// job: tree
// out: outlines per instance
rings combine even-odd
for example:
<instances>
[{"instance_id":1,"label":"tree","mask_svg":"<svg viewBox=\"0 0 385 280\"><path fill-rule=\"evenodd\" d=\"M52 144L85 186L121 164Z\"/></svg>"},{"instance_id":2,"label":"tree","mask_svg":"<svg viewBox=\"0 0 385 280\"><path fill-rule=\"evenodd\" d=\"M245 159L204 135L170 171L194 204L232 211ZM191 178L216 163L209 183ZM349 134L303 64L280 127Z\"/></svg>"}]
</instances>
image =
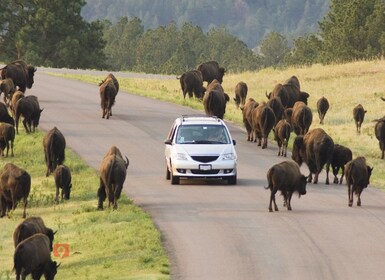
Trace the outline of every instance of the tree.
<instances>
[{"instance_id":1,"label":"tree","mask_svg":"<svg viewBox=\"0 0 385 280\"><path fill-rule=\"evenodd\" d=\"M320 39L314 34L310 34L302 37L300 37L294 40L294 45L292 49L286 56L284 60L286 65L310 65L318 62L320 53L322 48L322 43Z\"/></svg>"},{"instance_id":2,"label":"tree","mask_svg":"<svg viewBox=\"0 0 385 280\"><path fill-rule=\"evenodd\" d=\"M260 45L260 51L264 58L264 62L265 66L275 66L282 65L284 61L284 58L289 51L288 43L285 37L280 34L276 32L270 32L265 36Z\"/></svg>"}]
</instances>

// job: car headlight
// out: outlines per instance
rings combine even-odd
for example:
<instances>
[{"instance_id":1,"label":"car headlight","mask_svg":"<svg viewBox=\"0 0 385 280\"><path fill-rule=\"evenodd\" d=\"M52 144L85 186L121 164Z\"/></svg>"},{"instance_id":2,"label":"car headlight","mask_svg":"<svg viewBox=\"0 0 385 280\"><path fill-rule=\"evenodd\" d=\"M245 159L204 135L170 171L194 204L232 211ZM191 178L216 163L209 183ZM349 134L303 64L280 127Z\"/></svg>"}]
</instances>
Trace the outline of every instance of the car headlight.
<instances>
[{"instance_id":1,"label":"car headlight","mask_svg":"<svg viewBox=\"0 0 385 280\"><path fill-rule=\"evenodd\" d=\"M177 160L187 160L188 158L187 159L187 154L183 153L176 153L175 158Z\"/></svg>"},{"instance_id":2,"label":"car headlight","mask_svg":"<svg viewBox=\"0 0 385 280\"><path fill-rule=\"evenodd\" d=\"M236 158L235 154L233 153L226 153L228 154L223 154L222 156L222 160L235 160Z\"/></svg>"}]
</instances>

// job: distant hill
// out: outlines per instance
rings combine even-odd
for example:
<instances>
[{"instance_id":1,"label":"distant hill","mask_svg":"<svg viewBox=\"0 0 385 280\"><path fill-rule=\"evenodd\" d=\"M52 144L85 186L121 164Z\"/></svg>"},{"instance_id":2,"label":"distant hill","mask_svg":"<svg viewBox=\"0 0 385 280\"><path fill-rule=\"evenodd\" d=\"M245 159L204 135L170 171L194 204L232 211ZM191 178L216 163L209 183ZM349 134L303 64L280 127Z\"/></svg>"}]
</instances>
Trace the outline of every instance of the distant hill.
<instances>
[{"instance_id":1,"label":"distant hill","mask_svg":"<svg viewBox=\"0 0 385 280\"><path fill-rule=\"evenodd\" d=\"M100 19L107 19L114 23L123 16L130 18L137 17L141 20L145 29L155 28L161 25L166 25L173 21L179 26L186 22L190 22L201 27L206 32L213 27L224 27L232 34L244 42L251 48L256 47L266 34L272 31L280 33L290 41L295 38L305 34L318 32L318 22L322 20L329 8L330 0L214 0L208 1L184 0L87 0L87 4L82 10L82 16L88 21Z\"/></svg>"}]
</instances>

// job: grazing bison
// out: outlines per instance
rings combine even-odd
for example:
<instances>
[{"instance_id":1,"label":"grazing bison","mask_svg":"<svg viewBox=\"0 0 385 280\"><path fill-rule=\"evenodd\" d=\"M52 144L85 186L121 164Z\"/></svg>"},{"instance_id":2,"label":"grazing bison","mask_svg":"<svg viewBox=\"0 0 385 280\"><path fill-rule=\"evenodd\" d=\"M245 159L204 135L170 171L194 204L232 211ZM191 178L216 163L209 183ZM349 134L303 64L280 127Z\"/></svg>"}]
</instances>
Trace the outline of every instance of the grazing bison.
<instances>
[{"instance_id":1,"label":"grazing bison","mask_svg":"<svg viewBox=\"0 0 385 280\"><path fill-rule=\"evenodd\" d=\"M48 237L50 242L49 247L50 245L50 249L52 252L53 247L53 243L55 232L50 228L46 227L44 222L41 217L37 217L33 216L34 217L29 217L27 218L17 226L13 233L14 247L16 248L18 244L29 237L34 235L35 234L40 233L44 234Z\"/></svg>"},{"instance_id":2,"label":"grazing bison","mask_svg":"<svg viewBox=\"0 0 385 280\"><path fill-rule=\"evenodd\" d=\"M54 174L53 174L56 187L56 196L55 200L57 204L59 201L58 196L59 198L59 189L61 189L61 198L63 201L63 198L67 200L71 199L70 198L70 194L72 186L71 179L71 174L70 169L66 166L62 164L58 165L54 171Z\"/></svg>"},{"instance_id":3,"label":"grazing bison","mask_svg":"<svg viewBox=\"0 0 385 280\"><path fill-rule=\"evenodd\" d=\"M103 159L99 169L100 175L100 185L98 191L98 209L103 209L103 203L107 196L109 202L108 206L113 205L113 209L117 209L117 200L119 199L123 186L126 176L127 168L129 164L129 159L124 160L119 149L114 146L112 150L111 147L109 151ZM112 153L111 151L116 151Z\"/></svg>"},{"instance_id":4,"label":"grazing bison","mask_svg":"<svg viewBox=\"0 0 385 280\"><path fill-rule=\"evenodd\" d=\"M204 93L206 90L203 86L203 81L202 74L200 71L196 70L192 70L184 73L179 77L176 78L180 80L180 83L183 94L184 99L186 95L187 92L190 98L192 98L194 93L195 97L200 99L203 97Z\"/></svg>"},{"instance_id":5,"label":"grazing bison","mask_svg":"<svg viewBox=\"0 0 385 280\"><path fill-rule=\"evenodd\" d=\"M216 116L221 119L223 119L226 109L226 104L229 100L229 96L225 93L221 85L217 80L213 80L208 86L205 94L203 98L203 103L205 111L206 114L212 116Z\"/></svg>"},{"instance_id":6,"label":"grazing bison","mask_svg":"<svg viewBox=\"0 0 385 280\"><path fill-rule=\"evenodd\" d=\"M6 148L6 157L8 157L9 151L9 146L11 149L11 155L13 158L14 154L14 148L13 150L14 145L15 133L15 129L13 125L6 123L0 123L0 145L1 155L4 156L4 151Z\"/></svg>"},{"instance_id":7,"label":"grazing bison","mask_svg":"<svg viewBox=\"0 0 385 280\"><path fill-rule=\"evenodd\" d=\"M275 116L273 111L264 101L254 109L252 113L252 128L254 132L254 143L258 137L258 146L262 145L262 149L267 148L268 136L270 132L274 126L275 122ZM263 143L261 142L263 138Z\"/></svg>"},{"instance_id":8,"label":"grazing bison","mask_svg":"<svg viewBox=\"0 0 385 280\"><path fill-rule=\"evenodd\" d=\"M35 132L35 128L39 125L42 109L40 109L38 98L33 95L28 96L23 97L25 98L20 98L17 102L15 108L15 118L16 132L18 135L18 126L20 117L22 116L24 117L23 124L25 129L27 133Z\"/></svg>"},{"instance_id":9,"label":"grazing bison","mask_svg":"<svg viewBox=\"0 0 385 280\"><path fill-rule=\"evenodd\" d=\"M47 166L46 176L54 172L55 168L63 163L65 159L65 150L66 144L65 137L57 127L55 127L48 131L45 135L43 139L43 144L45 156L45 162Z\"/></svg>"},{"instance_id":10,"label":"grazing bison","mask_svg":"<svg viewBox=\"0 0 385 280\"><path fill-rule=\"evenodd\" d=\"M7 108L5 104L0 102L0 122L1 122L7 123L13 126L15 125L15 122L11 115L9 113Z\"/></svg>"},{"instance_id":11,"label":"grazing bison","mask_svg":"<svg viewBox=\"0 0 385 280\"><path fill-rule=\"evenodd\" d=\"M198 66L197 70L201 72L202 74L203 81L207 81L208 85L209 84L215 79L220 83L224 82L223 81L223 77L225 73L225 69L223 67L219 67L219 66L218 62L214 61L209 61L203 63Z\"/></svg>"},{"instance_id":12,"label":"grazing bison","mask_svg":"<svg viewBox=\"0 0 385 280\"><path fill-rule=\"evenodd\" d=\"M4 103L9 104L9 100L10 100L12 95L15 91L16 89L12 79L10 78L3 79L5 80L0 81L0 94L3 93L4 93Z\"/></svg>"},{"instance_id":13,"label":"grazing bison","mask_svg":"<svg viewBox=\"0 0 385 280\"><path fill-rule=\"evenodd\" d=\"M300 101L304 102L306 104L309 97L309 94L305 92L300 91L300 89L295 84L291 83L287 84L277 84L274 88L272 92L268 94L266 92L266 97L269 99L275 97L279 98L284 108L291 108L294 106L295 102Z\"/></svg>"},{"instance_id":14,"label":"grazing bison","mask_svg":"<svg viewBox=\"0 0 385 280\"><path fill-rule=\"evenodd\" d=\"M235 95L233 99L235 101L236 107L237 108L239 108L241 105L241 109L245 104L248 90L248 87L246 83L241 81L241 82L238 83L235 88Z\"/></svg>"},{"instance_id":15,"label":"grazing bison","mask_svg":"<svg viewBox=\"0 0 385 280\"><path fill-rule=\"evenodd\" d=\"M337 184L342 184L344 175L345 173L345 164L351 160L352 160L352 151L348 148L342 145L336 144L334 145L333 156L331 161L331 165L334 177L334 181L333 182ZM337 176L340 168L341 168L342 172L340 180L339 181Z\"/></svg>"},{"instance_id":16,"label":"grazing bison","mask_svg":"<svg viewBox=\"0 0 385 280\"><path fill-rule=\"evenodd\" d=\"M274 97L270 99L269 99L267 103L268 106L271 107L275 115L276 120L275 125L282 119L284 111L284 108L279 98L275 97Z\"/></svg>"},{"instance_id":17,"label":"grazing bison","mask_svg":"<svg viewBox=\"0 0 385 280\"><path fill-rule=\"evenodd\" d=\"M310 183L312 179L312 174L315 174L313 183L316 184L318 183L318 178L319 174L322 170L323 167L326 163L326 171L327 175L326 180L326 184L329 184L329 172L330 164L332 159L334 147L334 143L332 139L324 130L320 128L315 129L311 130L303 136L301 135L296 137L293 144L292 159L300 165L304 162L306 163L310 171L308 178Z\"/></svg>"},{"instance_id":18,"label":"grazing bison","mask_svg":"<svg viewBox=\"0 0 385 280\"><path fill-rule=\"evenodd\" d=\"M298 192L299 196L306 194L306 190L307 178L301 174L298 164L292 161L285 161L274 165L269 169L267 173L268 187L265 187L265 189L270 189L271 192L270 196L269 211L273 213L272 202L274 203L274 210L278 212L278 208L275 199L275 194L280 190L284 198L284 205L286 205L288 210L292 210L291 205L291 197L294 192Z\"/></svg>"},{"instance_id":19,"label":"grazing bison","mask_svg":"<svg viewBox=\"0 0 385 280\"><path fill-rule=\"evenodd\" d=\"M317 101L317 111L319 116L320 122L320 124L323 124L324 118L329 108L329 103L327 99L328 98L322 97Z\"/></svg>"},{"instance_id":20,"label":"grazing bison","mask_svg":"<svg viewBox=\"0 0 385 280\"><path fill-rule=\"evenodd\" d=\"M348 204L350 208L353 204L353 195L354 193L358 196L357 202L357 206L361 206L361 200L360 196L364 188L368 186L370 178L373 168L366 165L366 161L365 157L357 157L357 158L348 162L345 166L346 180L348 187L348 199L349 197Z\"/></svg>"},{"instance_id":21,"label":"grazing bison","mask_svg":"<svg viewBox=\"0 0 385 280\"><path fill-rule=\"evenodd\" d=\"M0 174L0 208L1 212L0 217L6 216L6 211L15 210L18 202L23 198L24 205L23 218L27 217L26 216L26 209L28 202L28 198L31 186L31 178L29 174L25 170L20 168L12 163L7 163L4 167Z\"/></svg>"},{"instance_id":22,"label":"grazing bison","mask_svg":"<svg viewBox=\"0 0 385 280\"><path fill-rule=\"evenodd\" d=\"M35 73L37 69L33 66L29 64L27 65L24 61L20 60L16 60L8 64L3 68L1 70L1 78L4 79L9 78L13 80L14 85L18 87L20 91L25 92L27 88L31 88L34 82L34 73Z\"/></svg>"},{"instance_id":23,"label":"grazing bison","mask_svg":"<svg viewBox=\"0 0 385 280\"><path fill-rule=\"evenodd\" d=\"M377 120L376 119L375 132L376 138L378 139L380 148L382 153L381 155L381 159L384 159L385 145L385 117L382 118Z\"/></svg>"},{"instance_id":24,"label":"grazing bison","mask_svg":"<svg viewBox=\"0 0 385 280\"><path fill-rule=\"evenodd\" d=\"M101 101L102 114L102 118L110 119L108 118L112 115L112 106L114 105L116 96L117 94L117 90L112 79L113 78L107 78L100 86L99 90Z\"/></svg>"},{"instance_id":25,"label":"grazing bison","mask_svg":"<svg viewBox=\"0 0 385 280\"><path fill-rule=\"evenodd\" d=\"M361 104L358 104L353 110L353 117L356 125L356 129L359 134L361 131L361 127L364 120L365 115L367 111L365 110Z\"/></svg>"},{"instance_id":26,"label":"grazing bison","mask_svg":"<svg viewBox=\"0 0 385 280\"><path fill-rule=\"evenodd\" d=\"M287 155L287 148L289 140L290 139L291 127L290 123L285 120L286 119L281 119L276 125L274 129L274 137L277 142L279 148L278 155L278 156L282 156L286 157Z\"/></svg>"},{"instance_id":27,"label":"grazing bison","mask_svg":"<svg viewBox=\"0 0 385 280\"><path fill-rule=\"evenodd\" d=\"M22 241L16 248L14 254L14 269L16 273L16 279L20 280L20 276L25 280L27 275L31 274L33 279L40 279L43 274L46 280L53 280L57 272L57 268L61 265L57 265L57 263L51 259L50 241L46 234L38 233Z\"/></svg>"},{"instance_id":28,"label":"grazing bison","mask_svg":"<svg viewBox=\"0 0 385 280\"><path fill-rule=\"evenodd\" d=\"M310 125L311 127L313 117L311 109L304 103L300 101L299 101L294 104L294 105L292 109L291 120L291 124L296 135L304 135L308 132Z\"/></svg>"},{"instance_id":29,"label":"grazing bison","mask_svg":"<svg viewBox=\"0 0 385 280\"><path fill-rule=\"evenodd\" d=\"M247 133L247 141L253 141L252 119L252 113L255 108L260 104L253 99L254 98L249 98L246 102L244 107L242 108L241 108L243 116L243 122L245 126Z\"/></svg>"}]
</instances>

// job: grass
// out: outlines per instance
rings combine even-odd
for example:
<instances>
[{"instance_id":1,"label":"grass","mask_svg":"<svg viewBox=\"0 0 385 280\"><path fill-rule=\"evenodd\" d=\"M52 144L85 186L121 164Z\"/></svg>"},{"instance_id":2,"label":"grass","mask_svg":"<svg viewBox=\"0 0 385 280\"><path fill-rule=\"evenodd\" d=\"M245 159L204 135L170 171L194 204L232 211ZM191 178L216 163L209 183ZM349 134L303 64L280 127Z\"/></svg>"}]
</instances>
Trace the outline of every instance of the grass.
<instances>
[{"instance_id":1,"label":"grass","mask_svg":"<svg viewBox=\"0 0 385 280\"><path fill-rule=\"evenodd\" d=\"M232 99L234 91L235 85L240 81L246 82L249 88L248 97L252 97L258 101L266 101L265 93L271 91L277 83L282 83L294 74L299 78L301 85L301 90L310 93L309 106L313 112L313 123L311 128L321 127L333 138L334 142L351 148L354 156L365 156L369 165L374 167L371 184L379 188L385 189L385 161L380 159L381 154L378 142L374 134L375 119L384 116L385 103L378 98L385 95L385 60L377 60L375 61L361 61L344 64L332 65L314 65L309 67L281 69L268 68L257 72L246 72L237 74L227 73L224 77L223 87ZM121 89L136 94L191 107L203 111L203 106L200 101L193 99L184 99L180 87L179 81L175 79L123 78L118 77ZM367 111L360 136L356 132L352 110L358 103L361 103ZM241 110L236 109L233 101L231 100L226 109L225 119L243 126ZM323 96L329 100L330 106L325 118L324 125L320 126L316 105L317 100ZM61 76L96 84L105 77L99 76L59 74ZM294 137L293 133L289 144L291 147Z\"/></svg>"},{"instance_id":2,"label":"grass","mask_svg":"<svg viewBox=\"0 0 385 280\"><path fill-rule=\"evenodd\" d=\"M44 162L43 145L43 133L40 131L27 135L22 128L15 141L15 157L2 158L1 168L6 162L11 162L24 169L31 175L32 184L27 211L27 216L41 216L47 226L57 231L54 242L66 245L69 249L69 257L52 256L54 260L61 263L56 279L169 279L169 262L165 251L162 246L160 233L155 227L149 215L133 204L129 198L124 195L120 198L118 212L107 208L103 211L98 211L96 193L99 183L97 171L89 167L67 147L66 152L66 159L65 163L71 169L73 186L70 200L58 204L54 203L55 187L53 176L45 177L46 166ZM12 235L15 228L22 220L22 207L18 206L8 217L0 218L0 279L15 279L15 275L12 271L14 249Z\"/></svg>"}]
</instances>

